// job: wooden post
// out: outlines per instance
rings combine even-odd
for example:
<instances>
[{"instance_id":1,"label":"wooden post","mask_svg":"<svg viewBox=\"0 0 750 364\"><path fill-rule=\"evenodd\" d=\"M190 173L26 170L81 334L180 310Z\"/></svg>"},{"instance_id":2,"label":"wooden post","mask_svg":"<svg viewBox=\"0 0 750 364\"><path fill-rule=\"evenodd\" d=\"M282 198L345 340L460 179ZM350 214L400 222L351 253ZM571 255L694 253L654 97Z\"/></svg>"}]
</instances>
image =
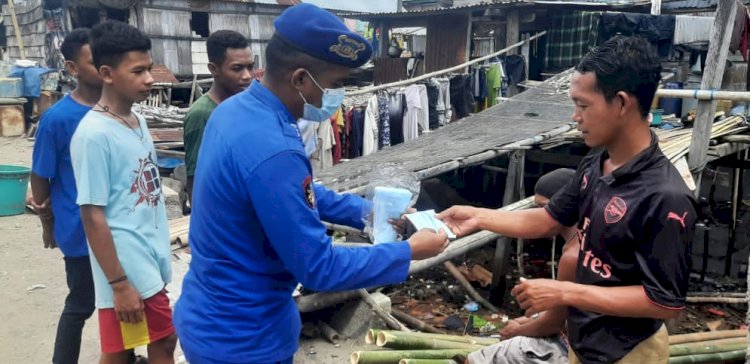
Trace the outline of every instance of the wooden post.
<instances>
[{"instance_id":1,"label":"wooden post","mask_svg":"<svg viewBox=\"0 0 750 364\"><path fill-rule=\"evenodd\" d=\"M714 28L709 45L709 49L701 86L702 90L715 90L720 88L724 71L730 43L734 27L734 22L739 6L737 0L719 1L714 22ZM707 153L710 137L710 133L716 108L716 101L706 101L700 100L698 106L698 111L694 127L688 157L688 164L694 175L697 187L695 193L699 196L700 190L701 172L707 162Z\"/></svg>"},{"instance_id":2,"label":"wooden post","mask_svg":"<svg viewBox=\"0 0 750 364\"><path fill-rule=\"evenodd\" d=\"M466 46L464 62L467 62L471 60L471 51L473 39L473 30L472 13L470 10L467 14L468 20L467 19L466 42ZM469 66L467 66L463 72L468 74L469 70Z\"/></svg>"},{"instance_id":3,"label":"wooden post","mask_svg":"<svg viewBox=\"0 0 750 364\"><path fill-rule=\"evenodd\" d=\"M192 81L190 97L189 102L189 106L192 106L194 99L196 91L197 83L197 79L198 75L196 74L194 74L193 81Z\"/></svg>"},{"instance_id":4,"label":"wooden post","mask_svg":"<svg viewBox=\"0 0 750 364\"><path fill-rule=\"evenodd\" d=\"M529 35L524 33L523 38L523 40L527 42L521 47L521 54L524 58L525 62L524 61L526 79L529 79L529 70L530 54L531 42L528 41L529 37Z\"/></svg>"},{"instance_id":5,"label":"wooden post","mask_svg":"<svg viewBox=\"0 0 750 364\"><path fill-rule=\"evenodd\" d=\"M21 59L26 59L24 44L17 18L14 4L14 0L8 0L7 3L11 16L12 23L14 30L16 40L18 44L17 45L19 48L19 55Z\"/></svg>"},{"instance_id":6,"label":"wooden post","mask_svg":"<svg viewBox=\"0 0 750 364\"><path fill-rule=\"evenodd\" d=\"M507 19L506 44L508 45L517 43L520 39L520 28L519 15L518 11L510 11L505 18ZM508 90L508 97L512 97L518 93L518 89L516 85L509 85ZM518 54L518 49L514 49L508 52L508 54L513 55Z\"/></svg>"},{"instance_id":7,"label":"wooden post","mask_svg":"<svg viewBox=\"0 0 750 364\"><path fill-rule=\"evenodd\" d=\"M381 30L380 45L380 58L387 58L388 56L389 42L390 44L389 33L388 24L385 22L381 22L381 27L380 25Z\"/></svg>"},{"instance_id":8,"label":"wooden post","mask_svg":"<svg viewBox=\"0 0 750 364\"><path fill-rule=\"evenodd\" d=\"M513 239L506 237L498 238L495 254L493 268L493 278L490 301L494 304L499 306L502 305L507 288L506 283L506 275L508 271L510 252L510 246ZM506 178L505 190L503 196L503 205L506 206L520 199L524 193L523 189L525 154L523 150L519 150L512 153L509 158L508 174ZM519 239L519 252L521 243ZM523 272L518 273L523 274Z\"/></svg>"}]
</instances>

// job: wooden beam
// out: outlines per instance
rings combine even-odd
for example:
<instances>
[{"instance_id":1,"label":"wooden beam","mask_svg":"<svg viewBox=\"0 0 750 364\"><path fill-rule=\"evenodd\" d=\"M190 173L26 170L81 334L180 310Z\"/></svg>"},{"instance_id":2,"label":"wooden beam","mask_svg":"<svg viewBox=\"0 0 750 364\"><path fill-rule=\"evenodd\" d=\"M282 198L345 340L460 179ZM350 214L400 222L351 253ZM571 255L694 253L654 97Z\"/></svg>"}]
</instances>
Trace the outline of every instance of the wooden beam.
<instances>
[{"instance_id":1,"label":"wooden beam","mask_svg":"<svg viewBox=\"0 0 750 364\"><path fill-rule=\"evenodd\" d=\"M734 22L739 6L736 0L719 1L714 23L714 28L711 38L701 88L705 90L715 90L720 88L725 67L730 43L734 27ZM698 112L693 132L688 155L688 163L696 181L696 196L700 193L701 172L707 162L707 154L717 101L699 101Z\"/></svg>"},{"instance_id":2,"label":"wooden beam","mask_svg":"<svg viewBox=\"0 0 750 364\"><path fill-rule=\"evenodd\" d=\"M546 152L539 150L528 150L526 153L526 158L530 161L539 163L552 164L573 168L577 168L581 161L585 157L576 155Z\"/></svg>"},{"instance_id":3,"label":"wooden beam","mask_svg":"<svg viewBox=\"0 0 750 364\"><path fill-rule=\"evenodd\" d=\"M15 36L19 49L20 59L25 59L26 58L23 39L21 34L20 29L18 22L14 4L14 0L8 0L7 3L9 11L11 15L12 24L14 29Z\"/></svg>"},{"instance_id":4,"label":"wooden beam","mask_svg":"<svg viewBox=\"0 0 750 364\"><path fill-rule=\"evenodd\" d=\"M514 44L520 41L520 29L519 14L517 10L512 11L508 12L506 19L507 19L506 32L506 44ZM518 94L518 87L515 85L509 85L508 90L508 98ZM509 55L514 55L519 54L518 49L513 49L508 52Z\"/></svg>"},{"instance_id":5,"label":"wooden beam","mask_svg":"<svg viewBox=\"0 0 750 364\"><path fill-rule=\"evenodd\" d=\"M507 289L505 277L509 269L510 245L513 239L508 237L504 237L497 240L496 248L493 266L493 278L491 292L491 302L497 305L501 305L504 299L505 293ZM524 197L523 185L524 175L525 151L522 150L511 153L509 160L508 173L506 178L505 189L503 196L503 205L506 206ZM521 244L519 239L519 245ZM523 274L523 272L518 273Z\"/></svg>"}]
</instances>

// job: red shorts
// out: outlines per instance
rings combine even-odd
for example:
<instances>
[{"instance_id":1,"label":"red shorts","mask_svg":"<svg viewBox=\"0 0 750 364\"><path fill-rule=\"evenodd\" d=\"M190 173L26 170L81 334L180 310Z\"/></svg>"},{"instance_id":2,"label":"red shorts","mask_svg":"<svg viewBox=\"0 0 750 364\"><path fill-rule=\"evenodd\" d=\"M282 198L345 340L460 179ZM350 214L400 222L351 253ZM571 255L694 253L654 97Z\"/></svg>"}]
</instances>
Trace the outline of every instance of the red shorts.
<instances>
[{"instance_id":1,"label":"red shorts","mask_svg":"<svg viewBox=\"0 0 750 364\"><path fill-rule=\"evenodd\" d=\"M166 294L166 289L144 301L144 320L136 324L130 324L119 321L113 308L98 309L102 353L116 353L153 343L174 334L175 330L172 320L172 313L169 303L169 299Z\"/></svg>"}]
</instances>

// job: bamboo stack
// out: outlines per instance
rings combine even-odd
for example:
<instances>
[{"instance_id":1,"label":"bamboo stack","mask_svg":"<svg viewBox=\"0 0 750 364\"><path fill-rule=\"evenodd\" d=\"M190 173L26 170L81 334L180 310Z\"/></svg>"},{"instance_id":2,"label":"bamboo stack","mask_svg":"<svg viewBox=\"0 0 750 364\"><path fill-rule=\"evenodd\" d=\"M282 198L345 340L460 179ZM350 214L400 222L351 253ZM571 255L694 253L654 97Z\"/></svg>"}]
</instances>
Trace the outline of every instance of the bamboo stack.
<instances>
[{"instance_id":1,"label":"bamboo stack","mask_svg":"<svg viewBox=\"0 0 750 364\"><path fill-rule=\"evenodd\" d=\"M458 355L465 356L484 347L498 343L497 339L476 337L381 330L370 330L365 339L366 343L392 350L368 351L358 351L351 354L351 364L451 364L456 362L452 359ZM748 341L747 336L747 330L725 330L669 336L670 364L722 362L720 361L738 360L744 358Z\"/></svg>"},{"instance_id":2,"label":"bamboo stack","mask_svg":"<svg viewBox=\"0 0 750 364\"><path fill-rule=\"evenodd\" d=\"M680 128L671 130L659 129L654 129L659 139L659 144L662 151L668 159L674 163L683 156L687 155L692 136L692 128ZM711 135L711 139L716 139L723 136L739 133L748 130L747 126L743 126L744 118L739 116L732 116L716 122L712 126ZM580 142L582 139L579 131L573 130L563 133L540 144L541 149L546 150L559 146L573 142Z\"/></svg>"}]
</instances>

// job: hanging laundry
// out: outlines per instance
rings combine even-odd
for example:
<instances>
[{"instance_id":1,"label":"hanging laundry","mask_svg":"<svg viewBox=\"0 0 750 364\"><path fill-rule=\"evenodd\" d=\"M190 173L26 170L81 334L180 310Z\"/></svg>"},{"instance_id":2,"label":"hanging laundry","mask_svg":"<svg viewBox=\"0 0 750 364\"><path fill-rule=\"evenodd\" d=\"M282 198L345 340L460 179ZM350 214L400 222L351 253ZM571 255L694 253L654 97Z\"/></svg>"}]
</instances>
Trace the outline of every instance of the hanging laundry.
<instances>
[{"instance_id":1,"label":"hanging laundry","mask_svg":"<svg viewBox=\"0 0 750 364\"><path fill-rule=\"evenodd\" d=\"M713 31L714 17L699 16L677 15L675 18L675 29L673 43L676 45L685 45L705 43L707 44Z\"/></svg>"},{"instance_id":2,"label":"hanging laundry","mask_svg":"<svg viewBox=\"0 0 750 364\"><path fill-rule=\"evenodd\" d=\"M515 85L526 80L525 66L526 68L525 60L522 56L518 55L511 55L506 57L504 61L505 71L508 77L508 80L511 85Z\"/></svg>"},{"instance_id":3,"label":"hanging laundry","mask_svg":"<svg viewBox=\"0 0 750 364\"><path fill-rule=\"evenodd\" d=\"M378 128L380 116L379 111L378 97L375 95L369 99L365 112L363 134L362 155L365 156L377 151L378 147L378 139L379 133Z\"/></svg>"},{"instance_id":4,"label":"hanging laundry","mask_svg":"<svg viewBox=\"0 0 750 364\"><path fill-rule=\"evenodd\" d=\"M438 101L436 107L438 115L438 121L440 126L446 126L450 121L451 115L450 92L450 83L449 79L443 78L436 78L431 80L432 84L438 89Z\"/></svg>"},{"instance_id":5,"label":"hanging laundry","mask_svg":"<svg viewBox=\"0 0 750 364\"><path fill-rule=\"evenodd\" d=\"M343 124L343 112L341 108L339 109L330 120L333 132L334 140L334 144L332 152L333 163L334 165L340 163L342 156L342 149L343 145L341 135L342 137L342 129L338 122L340 119Z\"/></svg>"},{"instance_id":6,"label":"hanging laundry","mask_svg":"<svg viewBox=\"0 0 750 364\"><path fill-rule=\"evenodd\" d=\"M314 173L333 167L333 156L332 151L335 143L333 130L331 122L325 122L314 123L317 128L317 149L310 158Z\"/></svg>"},{"instance_id":7,"label":"hanging laundry","mask_svg":"<svg viewBox=\"0 0 750 364\"><path fill-rule=\"evenodd\" d=\"M500 95L502 86L502 78L503 74L502 67L500 63L494 63L488 68L487 75L488 101L488 105L491 107L497 104L497 99Z\"/></svg>"},{"instance_id":8,"label":"hanging laundry","mask_svg":"<svg viewBox=\"0 0 750 364\"><path fill-rule=\"evenodd\" d=\"M421 131L429 131L429 103L427 95L427 90L424 84L407 86L404 90L404 94L406 98L406 110L404 124L404 141L416 139Z\"/></svg>"},{"instance_id":9,"label":"hanging laundry","mask_svg":"<svg viewBox=\"0 0 750 364\"><path fill-rule=\"evenodd\" d=\"M601 14L601 12L565 11L561 12L552 12L550 22L553 25L549 28L547 36L544 67L550 69L560 69L575 66L580 60L592 47L596 45L598 26Z\"/></svg>"},{"instance_id":10,"label":"hanging laundry","mask_svg":"<svg viewBox=\"0 0 750 364\"><path fill-rule=\"evenodd\" d=\"M675 29L675 16L671 15L656 15L633 13L604 12L601 16L599 23L599 31L597 40L597 44L600 45L616 35L621 34L626 36L639 35L645 38L657 48L660 57L667 57L671 50Z\"/></svg>"},{"instance_id":11,"label":"hanging laundry","mask_svg":"<svg viewBox=\"0 0 750 364\"><path fill-rule=\"evenodd\" d=\"M457 119L468 117L473 104L473 98L470 87L471 83L471 75L457 75L450 79L450 99Z\"/></svg>"},{"instance_id":12,"label":"hanging laundry","mask_svg":"<svg viewBox=\"0 0 750 364\"><path fill-rule=\"evenodd\" d=\"M428 112L429 128L432 130L438 129L440 127L439 118L437 107L439 96L439 90L437 86L430 83L425 85L427 90L428 102Z\"/></svg>"},{"instance_id":13,"label":"hanging laundry","mask_svg":"<svg viewBox=\"0 0 750 364\"><path fill-rule=\"evenodd\" d=\"M386 93L382 92L377 95L378 102L379 116L379 122L378 131L379 129L378 143L379 149L390 146L391 140L390 122L389 109L389 100Z\"/></svg>"},{"instance_id":14,"label":"hanging laundry","mask_svg":"<svg viewBox=\"0 0 750 364\"><path fill-rule=\"evenodd\" d=\"M396 145L404 142L404 115L406 107L406 100L405 95L401 92L389 93L389 111L390 135L391 145Z\"/></svg>"},{"instance_id":15,"label":"hanging laundry","mask_svg":"<svg viewBox=\"0 0 750 364\"><path fill-rule=\"evenodd\" d=\"M358 107L354 109L352 116L352 121L350 135L350 158L355 158L359 157L363 155L364 136L365 120L365 110Z\"/></svg>"}]
</instances>

